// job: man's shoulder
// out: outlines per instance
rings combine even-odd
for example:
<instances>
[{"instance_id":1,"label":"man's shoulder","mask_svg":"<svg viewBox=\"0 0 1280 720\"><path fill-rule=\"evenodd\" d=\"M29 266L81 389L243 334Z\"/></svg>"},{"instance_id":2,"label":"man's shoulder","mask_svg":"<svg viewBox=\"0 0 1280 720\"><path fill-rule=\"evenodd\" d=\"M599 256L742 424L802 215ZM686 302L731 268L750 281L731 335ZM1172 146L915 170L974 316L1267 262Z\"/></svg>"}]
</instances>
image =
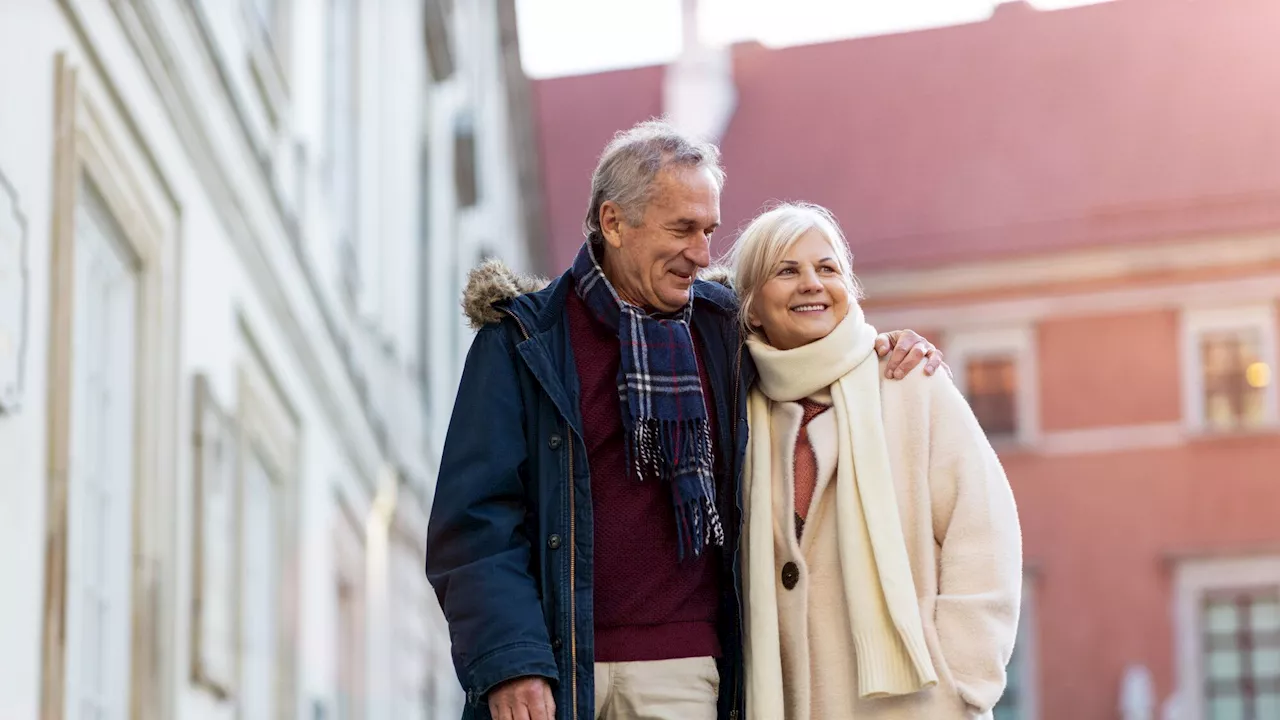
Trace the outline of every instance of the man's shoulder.
<instances>
[{"instance_id":1,"label":"man's shoulder","mask_svg":"<svg viewBox=\"0 0 1280 720\"><path fill-rule=\"evenodd\" d=\"M697 310L699 300L726 314L736 315L740 306L738 297L729 283L727 274L714 269L704 274L701 278L695 281L693 288L693 295L695 303L695 310Z\"/></svg>"}]
</instances>

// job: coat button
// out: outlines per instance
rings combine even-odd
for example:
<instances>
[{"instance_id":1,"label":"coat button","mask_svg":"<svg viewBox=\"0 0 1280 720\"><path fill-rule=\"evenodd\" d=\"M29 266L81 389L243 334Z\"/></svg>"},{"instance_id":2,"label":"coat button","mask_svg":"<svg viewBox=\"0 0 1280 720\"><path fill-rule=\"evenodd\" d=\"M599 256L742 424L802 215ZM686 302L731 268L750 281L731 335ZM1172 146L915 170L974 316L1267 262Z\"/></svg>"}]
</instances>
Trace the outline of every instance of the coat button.
<instances>
[{"instance_id":1,"label":"coat button","mask_svg":"<svg viewBox=\"0 0 1280 720\"><path fill-rule=\"evenodd\" d=\"M553 550L559 549L561 545L561 537L557 534L551 534L548 539L548 547Z\"/></svg>"},{"instance_id":2,"label":"coat button","mask_svg":"<svg viewBox=\"0 0 1280 720\"><path fill-rule=\"evenodd\" d=\"M784 588L791 591L796 585L799 579L799 571L797 565L793 562L788 562L784 564L781 573L781 578Z\"/></svg>"},{"instance_id":3,"label":"coat button","mask_svg":"<svg viewBox=\"0 0 1280 720\"><path fill-rule=\"evenodd\" d=\"M558 638L554 638L551 644L553 651L559 651L562 647L562 641Z\"/></svg>"},{"instance_id":4,"label":"coat button","mask_svg":"<svg viewBox=\"0 0 1280 720\"><path fill-rule=\"evenodd\" d=\"M552 434L549 438L548 445L551 450L558 450L560 447L562 442L561 437L557 434Z\"/></svg>"}]
</instances>

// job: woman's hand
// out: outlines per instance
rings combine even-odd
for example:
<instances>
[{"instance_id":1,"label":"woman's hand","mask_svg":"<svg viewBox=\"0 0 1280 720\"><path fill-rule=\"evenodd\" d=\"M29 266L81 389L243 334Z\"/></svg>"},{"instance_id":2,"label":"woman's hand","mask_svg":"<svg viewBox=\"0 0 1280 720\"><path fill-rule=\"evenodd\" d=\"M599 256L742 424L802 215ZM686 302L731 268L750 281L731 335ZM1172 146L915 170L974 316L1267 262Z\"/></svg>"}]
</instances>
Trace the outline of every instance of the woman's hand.
<instances>
[{"instance_id":1,"label":"woman's hand","mask_svg":"<svg viewBox=\"0 0 1280 720\"><path fill-rule=\"evenodd\" d=\"M943 353L924 337L909 329L880 333L876 338L875 347L878 357L890 356L886 366L886 379L902 379L923 360L926 360L924 369L925 375L933 375L941 366L951 377L951 370L943 360Z\"/></svg>"}]
</instances>

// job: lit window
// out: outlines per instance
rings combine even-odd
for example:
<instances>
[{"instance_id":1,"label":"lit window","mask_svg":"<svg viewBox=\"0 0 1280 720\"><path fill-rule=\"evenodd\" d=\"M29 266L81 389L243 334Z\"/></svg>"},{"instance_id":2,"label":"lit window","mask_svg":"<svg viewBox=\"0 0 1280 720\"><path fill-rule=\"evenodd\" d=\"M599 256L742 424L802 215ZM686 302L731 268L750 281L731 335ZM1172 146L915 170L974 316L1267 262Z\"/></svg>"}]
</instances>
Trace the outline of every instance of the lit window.
<instances>
[{"instance_id":1,"label":"lit window","mask_svg":"<svg viewBox=\"0 0 1280 720\"><path fill-rule=\"evenodd\" d=\"M1276 412L1272 373L1275 363L1275 318L1273 308L1261 307L1189 312L1183 317L1184 411L1191 426L1208 431L1225 432L1251 429L1275 423Z\"/></svg>"},{"instance_id":2,"label":"lit window","mask_svg":"<svg viewBox=\"0 0 1280 720\"><path fill-rule=\"evenodd\" d=\"M1261 340L1256 329L1205 332L1200 339L1205 415L1205 422L1210 428L1223 430L1257 426L1265 420L1265 393L1270 384L1270 367L1261 358Z\"/></svg>"}]
</instances>

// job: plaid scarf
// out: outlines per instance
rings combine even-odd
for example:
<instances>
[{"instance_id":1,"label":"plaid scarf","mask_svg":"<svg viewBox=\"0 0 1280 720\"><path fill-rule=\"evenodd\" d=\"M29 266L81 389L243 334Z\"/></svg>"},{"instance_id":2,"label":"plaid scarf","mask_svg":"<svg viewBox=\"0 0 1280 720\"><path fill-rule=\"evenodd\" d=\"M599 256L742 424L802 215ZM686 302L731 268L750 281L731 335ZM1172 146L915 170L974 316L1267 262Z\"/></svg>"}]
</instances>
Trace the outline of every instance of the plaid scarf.
<instances>
[{"instance_id":1,"label":"plaid scarf","mask_svg":"<svg viewBox=\"0 0 1280 720\"><path fill-rule=\"evenodd\" d=\"M698 558L707 544L723 546L723 530L716 508L710 430L690 327L692 302L672 314L652 315L622 300L603 273L589 241L582 245L571 270L577 293L600 322L617 332L622 352L618 378L629 475L638 480L657 478L669 482L675 507L680 560L689 552Z\"/></svg>"}]
</instances>

